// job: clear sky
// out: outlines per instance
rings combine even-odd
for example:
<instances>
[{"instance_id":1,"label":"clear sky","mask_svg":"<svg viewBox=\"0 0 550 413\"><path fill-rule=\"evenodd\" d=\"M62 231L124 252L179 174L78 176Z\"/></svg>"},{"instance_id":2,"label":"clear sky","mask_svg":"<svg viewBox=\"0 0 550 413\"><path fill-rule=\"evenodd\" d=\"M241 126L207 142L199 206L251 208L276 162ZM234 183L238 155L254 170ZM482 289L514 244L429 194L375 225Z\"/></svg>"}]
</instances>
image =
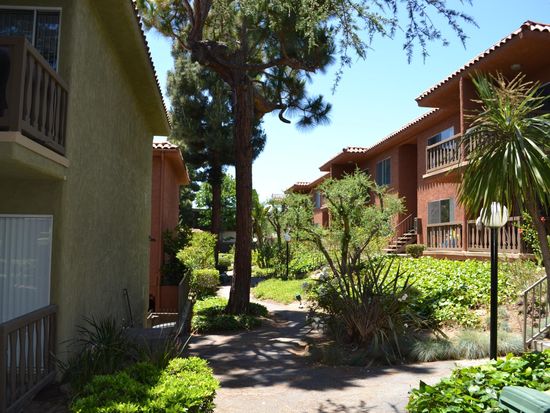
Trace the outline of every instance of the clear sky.
<instances>
[{"instance_id":1,"label":"clear sky","mask_svg":"<svg viewBox=\"0 0 550 413\"><path fill-rule=\"evenodd\" d=\"M253 170L254 187L264 201L273 194L281 193L296 181L311 181L320 176L319 166L347 146L370 146L426 111L416 105L415 98L424 91L515 30L526 20L550 24L550 0L473 0L473 5L457 6L475 19L479 27L463 25L468 37L465 48L453 33L446 32L450 45L445 47L438 43L431 44L429 48L430 56L424 61L418 52L409 65L402 49L403 38L397 35L395 40L376 38L366 60L358 60L344 72L344 76L335 93L330 92L335 78L333 73L316 76L308 89L312 95L323 94L333 105L329 125L317 127L305 132L292 125L282 124L275 115L267 115L264 119L264 127L268 137L265 149L255 162ZM165 93L166 73L174 66L170 53L171 41L150 30L147 36L163 92ZM549 49L540 53L550 53Z\"/></svg>"}]
</instances>

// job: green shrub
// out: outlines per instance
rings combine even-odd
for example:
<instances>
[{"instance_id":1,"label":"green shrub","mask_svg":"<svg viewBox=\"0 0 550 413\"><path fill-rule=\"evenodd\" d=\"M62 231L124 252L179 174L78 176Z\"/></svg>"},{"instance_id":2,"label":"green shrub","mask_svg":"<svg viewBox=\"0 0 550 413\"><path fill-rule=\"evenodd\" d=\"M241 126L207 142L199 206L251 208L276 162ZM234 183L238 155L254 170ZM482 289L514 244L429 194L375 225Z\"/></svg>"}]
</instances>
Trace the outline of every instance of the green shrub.
<instances>
[{"instance_id":1,"label":"green shrub","mask_svg":"<svg viewBox=\"0 0 550 413\"><path fill-rule=\"evenodd\" d=\"M550 390L550 350L540 353L527 353L519 357L508 356L504 359L500 359L481 366L458 369L453 372L450 377L442 380L437 384L433 386L420 382L419 388L412 390L407 408L410 413L428 412L433 413L456 412L466 413L487 412L506 412L498 407L498 398L503 386L522 386L536 389L542 391Z\"/></svg>"},{"instance_id":2,"label":"green shrub","mask_svg":"<svg viewBox=\"0 0 550 413\"><path fill-rule=\"evenodd\" d=\"M218 266L220 270L225 271L233 266L233 263L234 259L233 254L227 253L219 253L218 256Z\"/></svg>"},{"instance_id":3,"label":"green shrub","mask_svg":"<svg viewBox=\"0 0 550 413\"><path fill-rule=\"evenodd\" d=\"M216 243L216 236L208 232L200 231L192 232L191 240L188 245L177 253L177 257L183 264L192 269L214 268L215 264L214 250Z\"/></svg>"},{"instance_id":4,"label":"green shrub","mask_svg":"<svg viewBox=\"0 0 550 413\"><path fill-rule=\"evenodd\" d=\"M405 249L407 254L408 254L413 258L418 258L422 256L425 249L425 245L419 244L410 244L405 247Z\"/></svg>"},{"instance_id":5,"label":"green shrub","mask_svg":"<svg viewBox=\"0 0 550 413\"><path fill-rule=\"evenodd\" d=\"M273 268L263 268L253 267L252 272L253 276L269 278L275 276L275 269Z\"/></svg>"},{"instance_id":6,"label":"green shrub","mask_svg":"<svg viewBox=\"0 0 550 413\"><path fill-rule=\"evenodd\" d=\"M215 392L219 385L206 361L195 357L185 359L177 358L172 360L164 370L159 369L151 364L139 363L115 374L95 376L71 405L71 411L75 413L115 413L125 412L129 413L168 412L186 412L193 413L212 412Z\"/></svg>"},{"instance_id":7,"label":"green shrub","mask_svg":"<svg viewBox=\"0 0 550 413\"><path fill-rule=\"evenodd\" d=\"M317 249L308 243L297 241L291 241L291 259L289 265L289 274L294 277L307 274L320 268L326 264L323 254Z\"/></svg>"},{"instance_id":8,"label":"green shrub","mask_svg":"<svg viewBox=\"0 0 550 413\"><path fill-rule=\"evenodd\" d=\"M208 296L215 295L218 287L220 283L219 276L219 271L214 268L205 268L201 269L196 269L192 271L192 275L191 279L190 288L191 293L197 298L202 298Z\"/></svg>"},{"instance_id":9,"label":"green shrub","mask_svg":"<svg viewBox=\"0 0 550 413\"><path fill-rule=\"evenodd\" d=\"M189 243L191 237L191 233L189 229L183 226L178 226L171 231L169 230L165 231L162 236L164 254L164 258L161 270L161 285L178 285L182 278L188 274L189 268L176 257L177 253Z\"/></svg>"},{"instance_id":10,"label":"green shrub","mask_svg":"<svg viewBox=\"0 0 550 413\"><path fill-rule=\"evenodd\" d=\"M285 304L288 304L296 301L296 295L299 294L304 296L304 291L303 286L306 281L304 280L282 280L273 278L261 282L252 290L252 294L258 299L271 300Z\"/></svg>"},{"instance_id":11,"label":"green shrub","mask_svg":"<svg viewBox=\"0 0 550 413\"><path fill-rule=\"evenodd\" d=\"M225 314L225 308L227 304L227 299L219 297L210 297L196 302L194 306L194 312L191 324L192 331L199 333L230 331L255 328L261 326L261 321L259 317L266 317L268 313L267 309L262 305L254 303L250 303L248 313L240 315Z\"/></svg>"}]
</instances>

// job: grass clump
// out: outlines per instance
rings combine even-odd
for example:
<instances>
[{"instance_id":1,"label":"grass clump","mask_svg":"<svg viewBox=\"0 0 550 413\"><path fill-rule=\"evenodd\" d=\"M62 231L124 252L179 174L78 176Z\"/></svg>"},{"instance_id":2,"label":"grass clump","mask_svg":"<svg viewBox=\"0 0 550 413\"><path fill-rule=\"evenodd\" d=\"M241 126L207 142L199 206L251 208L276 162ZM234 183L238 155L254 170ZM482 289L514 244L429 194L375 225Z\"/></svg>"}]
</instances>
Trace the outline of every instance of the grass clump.
<instances>
[{"instance_id":1,"label":"grass clump","mask_svg":"<svg viewBox=\"0 0 550 413\"><path fill-rule=\"evenodd\" d=\"M227 299L219 297L210 297L196 302L194 306L194 313L191 324L192 330L197 333L232 331L245 329L249 330L261 326L261 317L266 317L268 313L267 309L262 305L254 303L249 303L249 311L247 314L235 315L225 313L225 308L227 305Z\"/></svg>"},{"instance_id":2,"label":"grass clump","mask_svg":"<svg viewBox=\"0 0 550 413\"><path fill-rule=\"evenodd\" d=\"M440 360L476 359L489 357L489 333L485 331L466 329L459 332L453 337L448 339L440 338L432 338L416 341L412 344L411 356L414 360L425 362ZM522 338L519 334L515 334L505 331L498 331L498 354L502 356L510 353L519 354L523 352L523 342Z\"/></svg>"},{"instance_id":3,"label":"grass clump","mask_svg":"<svg viewBox=\"0 0 550 413\"><path fill-rule=\"evenodd\" d=\"M458 369L454 370L450 377L442 380L437 384L433 386L420 382L419 388L412 390L407 409L411 413L428 412L432 413L459 412L475 413L480 412L506 412L498 406L499 394L504 386L523 386L542 391L550 390L550 351L539 353L527 353L519 357L508 355L504 358L480 366Z\"/></svg>"},{"instance_id":4,"label":"grass clump","mask_svg":"<svg viewBox=\"0 0 550 413\"><path fill-rule=\"evenodd\" d=\"M252 293L257 299L270 300L285 304L289 304L296 301L296 295L299 294L304 295L303 286L306 281L297 279L289 280L284 280L273 278L260 282L252 291Z\"/></svg>"}]
</instances>

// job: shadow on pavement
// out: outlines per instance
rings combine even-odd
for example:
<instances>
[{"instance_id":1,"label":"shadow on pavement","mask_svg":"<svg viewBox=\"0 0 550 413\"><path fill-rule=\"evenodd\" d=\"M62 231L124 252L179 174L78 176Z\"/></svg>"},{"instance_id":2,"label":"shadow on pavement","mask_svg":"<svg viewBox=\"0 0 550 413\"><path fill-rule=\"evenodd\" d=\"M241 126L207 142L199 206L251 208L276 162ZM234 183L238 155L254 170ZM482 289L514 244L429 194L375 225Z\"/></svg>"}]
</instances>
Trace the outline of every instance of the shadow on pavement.
<instances>
[{"instance_id":1,"label":"shadow on pavement","mask_svg":"<svg viewBox=\"0 0 550 413\"><path fill-rule=\"evenodd\" d=\"M423 374L430 373L432 369L427 366L412 365L390 366L372 368L350 367L332 367L315 365L302 355L305 344L302 340L309 328L306 324L306 313L302 311L284 310L272 311L274 321L263 327L255 330L234 334L193 336L190 343L190 353L207 359L224 388L264 387L280 384L290 387L308 390L324 390L341 389L360 386L354 381L367 379L385 375L391 380L391 375L401 372L408 372L414 374ZM334 411L355 412L369 411L365 404L350 410L338 410L328 401L319 406L319 412L330 412Z\"/></svg>"}]
</instances>

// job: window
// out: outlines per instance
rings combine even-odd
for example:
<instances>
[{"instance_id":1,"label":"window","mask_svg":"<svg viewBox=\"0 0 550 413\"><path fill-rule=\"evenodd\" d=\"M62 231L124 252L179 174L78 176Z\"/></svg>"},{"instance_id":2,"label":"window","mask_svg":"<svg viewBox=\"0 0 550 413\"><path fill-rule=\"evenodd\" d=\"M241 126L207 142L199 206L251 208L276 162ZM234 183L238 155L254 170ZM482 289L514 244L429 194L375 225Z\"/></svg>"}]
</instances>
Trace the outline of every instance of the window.
<instances>
[{"instance_id":1,"label":"window","mask_svg":"<svg viewBox=\"0 0 550 413\"><path fill-rule=\"evenodd\" d=\"M435 135L428 139L427 145L430 146L450 138L455 135L454 134L454 127L450 127Z\"/></svg>"},{"instance_id":2,"label":"window","mask_svg":"<svg viewBox=\"0 0 550 413\"><path fill-rule=\"evenodd\" d=\"M49 216L24 216L0 215L0 323L10 320L49 305L50 301L50 272L52 237L52 224L53 218Z\"/></svg>"},{"instance_id":3,"label":"window","mask_svg":"<svg viewBox=\"0 0 550 413\"><path fill-rule=\"evenodd\" d=\"M60 23L60 11L24 9L14 9L0 8L0 36L24 36L41 54L49 63L55 71L57 69Z\"/></svg>"},{"instance_id":4,"label":"window","mask_svg":"<svg viewBox=\"0 0 550 413\"><path fill-rule=\"evenodd\" d=\"M389 185L391 182L391 158L387 158L377 163L376 168L376 175L375 179L377 184L381 186L384 185Z\"/></svg>"},{"instance_id":5,"label":"window","mask_svg":"<svg viewBox=\"0 0 550 413\"><path fill-rule=\"evenodd\" d=\"M428 203L428 224L434 224L447 223L454 222L454 199L444 199Z\"/></svg>"},{"instance_id":6,"label":"window","mask_svg":"<svg viewBox=\"0 0 550 413\"><path fill-rule=\"evenodd\" d=\"M321 195L320 191L315 191L314 194L314 207L317 209L321 208Z\"/></svg>"}]
</instances>

